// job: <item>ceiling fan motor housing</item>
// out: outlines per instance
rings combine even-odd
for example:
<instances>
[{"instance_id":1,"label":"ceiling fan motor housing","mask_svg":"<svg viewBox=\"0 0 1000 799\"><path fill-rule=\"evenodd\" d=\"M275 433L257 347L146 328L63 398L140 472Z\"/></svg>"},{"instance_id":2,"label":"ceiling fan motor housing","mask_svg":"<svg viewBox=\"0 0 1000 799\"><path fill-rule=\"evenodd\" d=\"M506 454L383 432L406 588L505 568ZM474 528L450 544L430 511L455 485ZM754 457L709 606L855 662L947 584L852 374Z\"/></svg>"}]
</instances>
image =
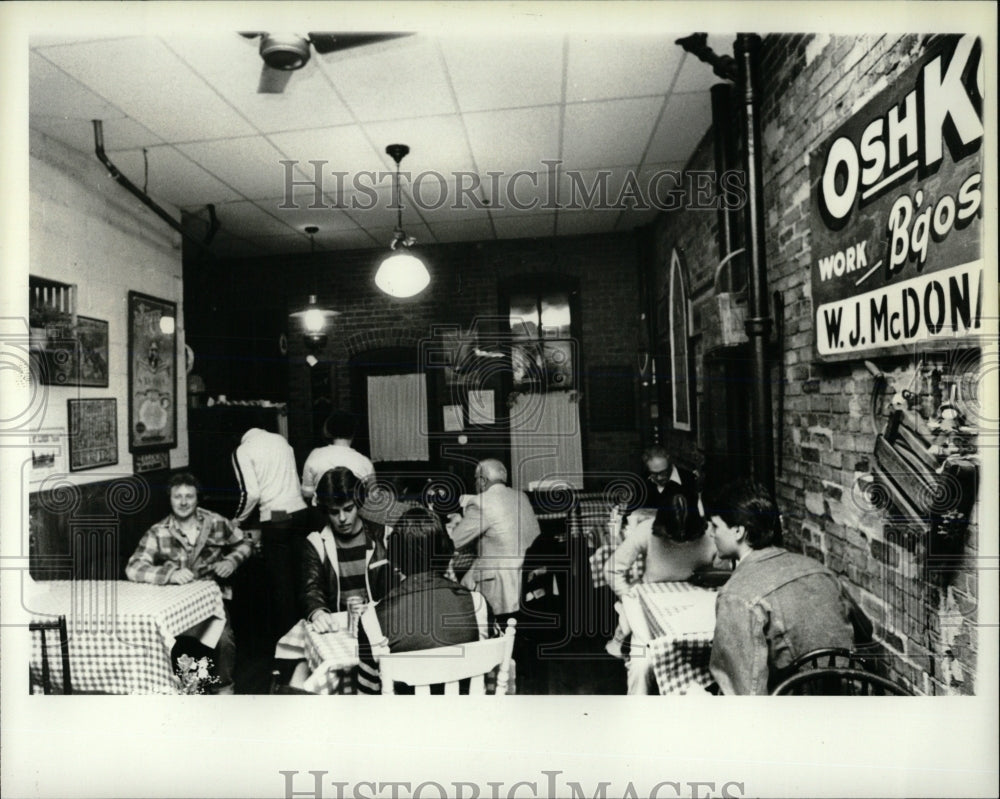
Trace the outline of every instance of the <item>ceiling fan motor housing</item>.
<instances>
[{"instance_id":1,"label":"ceiling fan motor housing","mask_svg":"<svg viewBox=\"0 0 1000 799\"><path fill-rule=\"evenodd\" d=\"M289 71L302 68L309 61L311 53L308 39L296 34L268 34L261 35L260 55L268 66L274 69Z\"/></svg>"}]
</instances>

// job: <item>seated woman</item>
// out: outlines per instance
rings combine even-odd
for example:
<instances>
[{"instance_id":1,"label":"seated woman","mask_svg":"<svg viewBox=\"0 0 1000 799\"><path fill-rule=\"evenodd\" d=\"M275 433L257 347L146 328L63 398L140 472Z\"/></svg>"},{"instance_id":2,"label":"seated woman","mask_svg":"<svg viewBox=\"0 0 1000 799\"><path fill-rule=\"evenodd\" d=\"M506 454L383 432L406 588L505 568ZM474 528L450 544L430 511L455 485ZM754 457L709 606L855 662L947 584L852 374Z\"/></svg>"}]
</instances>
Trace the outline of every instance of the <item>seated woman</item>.
<instances>
[{"instance_id":1,"label":"seated woman","mask_svg":"<svg viewBox=\"0 0 1000 799\"><path fill-rule=\"evenodd\" d=\"M357 683L359 693L380 693L381 689L377 657L380 653L394 653L421 650L472 642L489 637L493 626L492 610L482 595L444 577L453 549L437 515L422 507L408 509L401 517L387 540L391 563L404 575L402 584L390 591L376 607L369 606L362 618L358 633L360 664Z\"/></svg>"},{"instance_id":2,"label":"seated woman","mask_svg":"<svg viewBox=\"0 0 1000 799\"><path fill-rule=\"evenodd\" d=\"M336 631L335 612L347 610L349 597L358 597L365 603L377 601L387 594L396 579L375 525L363 519L358 513L365 499L365 484L347 467L338 467L325 472L318 482L315 495L317 504L327 519L327 524L321 531L310 533L301 553L300 583L299 590L304 617L321 631Z\"/></svg>"},{"instance_id":3,"label":"seated woman","mask_svg":"<svg viewBox=\"0 0 1000 799\"><path fill-rule=\"evenodd\" d=\"M644 583L682 581L690 579L697 571L712 567L716 554L716 548L712 536L707 533L705 521L696 507L692 508L683 492L675 491L669 501L661 506L654 518L646 515L631 518L624 538L607 564L608 582L620 600L631 588L626 578L629 568L641 553L645 558ZM629 693L647 694L654 690L648 659L630 659L627 664ZM629 632L621 623L608 647L609 653L617 655L622 641Z\"/></svg>"}]
</instances>

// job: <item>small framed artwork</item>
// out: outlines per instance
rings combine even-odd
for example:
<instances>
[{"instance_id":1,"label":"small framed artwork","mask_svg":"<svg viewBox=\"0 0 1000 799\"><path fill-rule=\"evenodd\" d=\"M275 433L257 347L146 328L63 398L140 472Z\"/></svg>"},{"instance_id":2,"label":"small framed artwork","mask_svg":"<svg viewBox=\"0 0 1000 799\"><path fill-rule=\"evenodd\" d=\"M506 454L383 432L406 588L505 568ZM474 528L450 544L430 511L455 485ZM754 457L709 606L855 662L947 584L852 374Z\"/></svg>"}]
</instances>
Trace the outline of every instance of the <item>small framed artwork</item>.
<instances>
[{"instance_id":1,"label":"small framed artwork","mask_svg":"<svg viewBox=\"0 0 1000 799\"><path fill-rule=\"evenodd\" d=\"M69 434L69 471L79 471L118 464L117 400L112 398L67 399L67 411Z\"/></svg>"},{"instance_id":2,"label":"small framed artwork","mask_svg":"<svg viewBox=\"0 0 1000 799\"><path fill-rule=\"evenodd\" d=\"M128 294L128 445L131 453L167 450L177 446L176 396L177 383L176 303L131 291Z\"/></svg>"},{"instance_id":3,"label":"small framed artwork","mask_svg":"<svg viewBox=\"0 0 1000 799\"><path fill-rule=\"evenodd\" d=\"M31 459L30 482L38 482L64 469L64 441L66 437L64 429L56 428L35 430L30 434Z\"/></svg>"},{"instance_id":4,"label":"small framed artwork","mask_svg":"<svg viewBox=\"0 0 1000 799\"><path fill-rule=\"evenodd\" d=\"M40 371L42 384L51 385L109 387L108 368L109 328L108 321L77 315L75 325L68 321L64 324L51 323L45 329L45 344L43 352L43 367Z\"/></svg>"}]
</instances>

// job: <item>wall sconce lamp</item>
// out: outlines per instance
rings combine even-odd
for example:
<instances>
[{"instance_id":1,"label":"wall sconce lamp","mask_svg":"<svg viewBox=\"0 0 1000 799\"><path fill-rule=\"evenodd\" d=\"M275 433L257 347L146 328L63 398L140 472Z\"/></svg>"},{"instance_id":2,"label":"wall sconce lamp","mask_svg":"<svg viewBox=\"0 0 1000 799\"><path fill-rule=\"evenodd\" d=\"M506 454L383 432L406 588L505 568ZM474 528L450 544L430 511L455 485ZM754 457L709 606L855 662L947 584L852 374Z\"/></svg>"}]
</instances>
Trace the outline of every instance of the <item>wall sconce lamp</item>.
<instances>
[{"instance_id":1,"label":"wall sconce lamp","mask_svg":"<svg viewBox=\"0 0 1000 799\"><path fill-rule=\"evenodd\" d=\"M324 347L327 342L327 331L334 318L340 314L336 311L319 305L317 295L314 293L309 295L308 301L304 307L290 314L290 317L300 324L304 334L307 347L315 349ZM305 231L310 237L311 260L314 253L314 237L320 228L316 226L306 226Z\"/></svg>"},{"instance_id":2,"label":"wall sconce lamp","mask_svg":"<svg viewBox=\"0 0 1000 799\"><path fill-rule=\"evenodd\" d=\"M379 289L393 297L400 298L412 297L424 290L430 282L430 276L423 262L408 250L417 240L406 236L401 223L402 209L399 180L399 168L401 160L409 153L409 147L404 144L390 144L385 151L396 162L396 172L394 178L394 197L397 209L397 224L390 247L393 252L382 261L375 275L375 282Z\"/></svg>"}]
</instances>

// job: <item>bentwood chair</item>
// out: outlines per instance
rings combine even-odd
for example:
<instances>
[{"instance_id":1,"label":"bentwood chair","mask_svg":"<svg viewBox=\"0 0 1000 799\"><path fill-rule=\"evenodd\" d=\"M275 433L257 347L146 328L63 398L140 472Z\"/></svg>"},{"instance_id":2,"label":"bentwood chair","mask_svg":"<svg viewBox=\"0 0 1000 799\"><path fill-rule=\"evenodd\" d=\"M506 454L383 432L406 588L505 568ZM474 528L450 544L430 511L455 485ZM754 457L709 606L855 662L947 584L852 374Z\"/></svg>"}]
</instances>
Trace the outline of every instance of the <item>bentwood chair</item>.
<instances>
[{"instance_id":1,"label":"bentwood chair","mask_svg":"<svg viewBox=\"0 0 1000 799\"><path fill-rule=\"evenodd\" d=\"M468 694L482 695L486 693L486 676L498 667L495 695L506 695L510 675L517 620L509 619L503 636L476 642L424 650L382 655L379 660L382 694L392 694L396 682L411 686L418 695L430 694L432 685L444 685L444 694L460 694L460 681L469 680Z\"/></svg>"},{"instance_id":2,"label":"bentwood chair","mask_svg":"<svg viewBox=\"0 0 1000 799\"><path fill-rule=\"evenodd\" d=\"M61 692L68 695L73 693L70 671L68 637L66 620L65 616L60 616L52 621L29 623L29 630L33 640L33 645L37 633L40 650L40 682L36 681L29 668L29 693L36 693L39 686L44 694L49 694L53 693L49 655L48 632L58 632L59 647L61 654Z\"/></svg>"},{"instance_id":3,"label":"bentwood chair","mask_svg":"<svg viewBox=\"0 0 1000 799\"><path fill-rule=\"evenodd\" d=\"M912 694L900 685L879 675L859 669L832 667L808 669L795 674L782 682L772 691L772 695L839 696L907 696Z\"/></svg>"}]
</instances>

